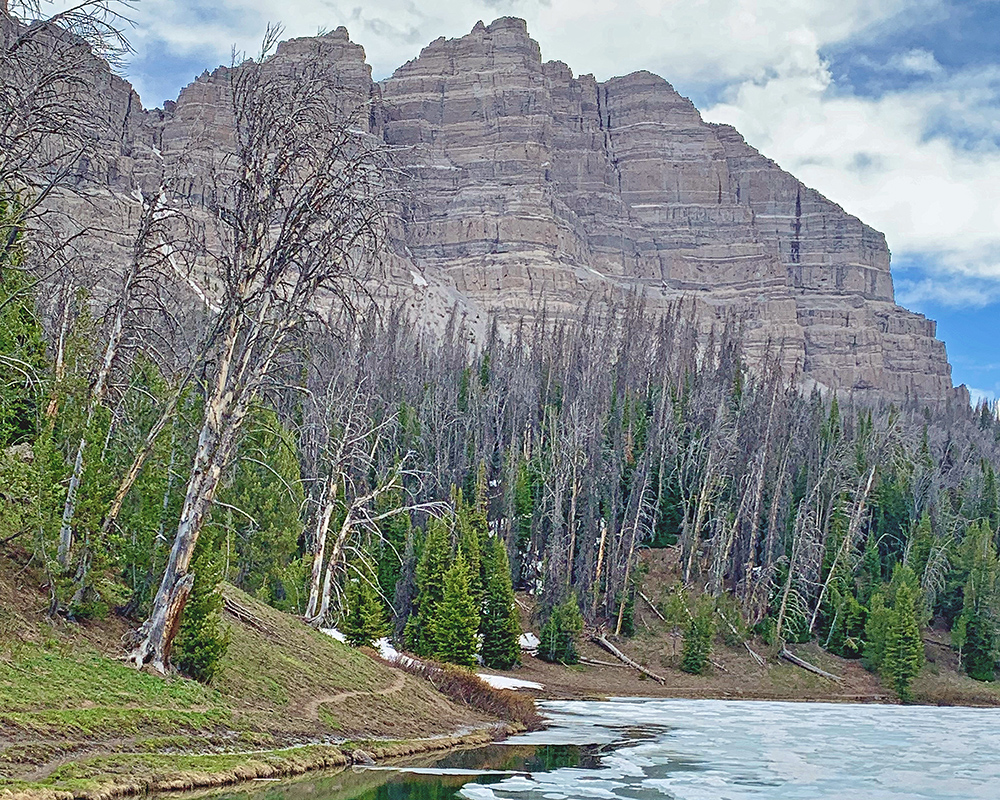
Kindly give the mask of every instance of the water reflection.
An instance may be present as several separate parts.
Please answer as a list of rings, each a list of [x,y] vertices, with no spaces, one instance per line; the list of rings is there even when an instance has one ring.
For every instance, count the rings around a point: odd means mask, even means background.
[[[608,745],[513,745],[495,744],[487,746],[422,757],[407,759],[405,766],[387,765],[372,769],[358,768],[317,776],[308,776],[298,779],[199,795],[197,800],[453,800],[465,784],[472,782],[481,785],[492,784],[512,775],[554,771],[561,768],[598,769],[601,755],[608,750]]]

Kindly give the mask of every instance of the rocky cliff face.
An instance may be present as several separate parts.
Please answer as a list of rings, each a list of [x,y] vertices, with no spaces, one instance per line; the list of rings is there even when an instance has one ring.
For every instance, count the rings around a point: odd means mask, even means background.
[[[557,62],[544,62],[523,21],[506,17],[454,41],[438,39],[381,85],[389,116],[384,130],[388,142],[404,148],[417,200],[406,223],[407,244],[420,270],[451,275],[458,289],[485,308],[512,318],[544,298],[549,309],[573,316],[592,292],[626,288],[640,289],[655,307],[692,294],[709,318],[734,307],[746,318],[752,350],[780,346],[787,365],[797,365],[806,381],[837,389],[941,397],[951,389],[950,368],[932,322],[895,305],[885,238],[754,151],[732,127],[705,124],[695,107],[661,78],[644,71],[600,83]]]
[[[277,59],[295,59],[308,49],[319,53],[353,90],[382,97],[385,113],[370,124],[398,152],[409,176],[407,202],[396,231],[397,247],[384,280],[383,295],[405,298],[425,318],[442,321],[456,306],[476,331],[494,313],[507,323],[541,308],[560,317],[577,318],[589,299],[640,291],[654,311],[690,299],[706,326],[730,312],[744,319],[751,357],[771,347],[807,384],[901,398],[909,393],[933,401],[951,392],[950,367],[933,322],[895,305],[885,238],[759,154],[731,127],[706,124],[694,106],[657,75],[641,72],[599,83],[590,74],[576,77],[564,63],[544,62],[522,19],[502,18],[457,40],[438,39],[380,84],[374,84],[362,50],[341,27],[326,36],[283,43]],[[199,192],[199,176],[226,146],[225,69],[201,76],[161,112],[143,112],[135,95],[113,81],[107,96],[108,131],[121,145],[102,181],[115,192],[150,181],[152,159],[185,164],[193,196]]]

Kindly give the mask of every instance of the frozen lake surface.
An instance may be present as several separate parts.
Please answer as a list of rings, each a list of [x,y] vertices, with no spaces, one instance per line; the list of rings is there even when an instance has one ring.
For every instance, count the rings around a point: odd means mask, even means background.
[[[459,792],[468,800],[708,800],[763,798],[770,800],[924,800],[1000,799],[1000,711],[984,709],[732,701],[626,699],[606,702],[549,702],[543,708],[554,724],[549,729],[513,738],[509,745],[602,745],[589,768],[569,767],[465,784]]]
[[[550,702],[542,705],[552,723],[549,728],[483,747],[413,758],[403,764],[349,769],[195,795],[201,800],[746,800],[1000,800],[1000,710],[836,704],[630,699],[605,702]]]

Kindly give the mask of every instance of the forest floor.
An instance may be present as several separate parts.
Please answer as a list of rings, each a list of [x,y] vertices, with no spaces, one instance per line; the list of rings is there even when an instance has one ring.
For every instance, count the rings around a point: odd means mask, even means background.
[[[621,663],[600,645],[586,639],[579,647],[581,657],[589,662],[570,666],[551,664],[525,654],[522,665],[501,675],[542,684],[544,689],[532,693],[543,699],[589,699],[621,696],[708,699],[733,699],[897,703],[897,695],[857,661],[832,655],[814,643],[788,646],[792,653],[842,680],[836,681],[813,674],[778,657],[778,648],[755,639],[748,645],[766,661],[761,667],[743,645],[725,646],[721,636],[716,637],[710,664],[704,675],[691,675],[680,670],[682,638],[679,630],[671,630],[640,597],[635,608],[635,637],[611,637],[615,646],[633,660],[665,680],[662,684]],[[913,702],[934,705],[1000,706],[1000,684],[975,681],[962,672],[947,631],[933,630],[924,632],[926,664],[912,686]],[[676,552],[668,549],[644,551],[644,593],[653,603],[660,603],[677,579]],[[519,596],[524,629],[538,632],[538,621],[532,619],[531,597]]]
[[[399,671],[227,586],[227,605],[223,620],[231,638],[221,674],[207,687],[190,680],[139,671],[121,660],[128,622],[113,616],[104,621],[65,623],[47,617],[48,598],[37,576],[6,554],[0,556],[0,796],[103,798],[152,790],[216,785],[350,763],[354,749],[379,758],[494,740],[510,730],[503,722],[449,700],[426,681]]]

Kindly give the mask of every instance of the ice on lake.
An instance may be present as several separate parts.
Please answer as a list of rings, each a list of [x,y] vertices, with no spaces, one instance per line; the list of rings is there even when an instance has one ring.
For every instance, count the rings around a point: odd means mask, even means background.
[[[739,800],[752,797],[773,800],[998,800],[1000,796],[1000,712],[985,709],[777,702],[631,699],[602,702],[549,702],[542,707],[552,722],[551,728],[509,739],[510,745],[603,745],[592,768],[564,768],[463,785],[460,793],[468,800]]]

